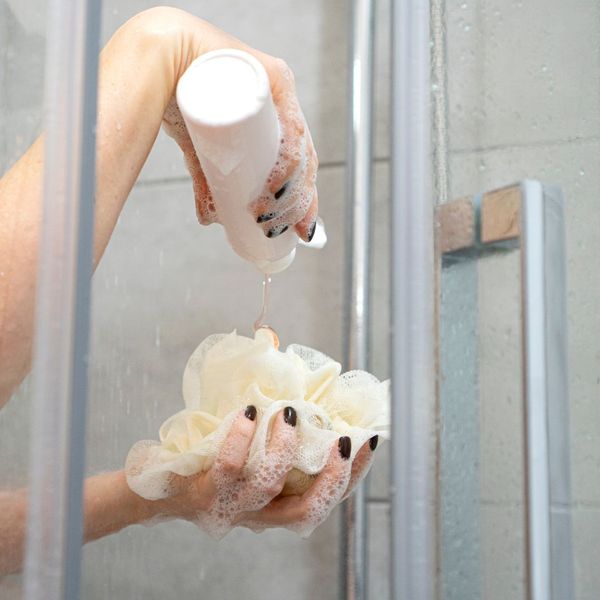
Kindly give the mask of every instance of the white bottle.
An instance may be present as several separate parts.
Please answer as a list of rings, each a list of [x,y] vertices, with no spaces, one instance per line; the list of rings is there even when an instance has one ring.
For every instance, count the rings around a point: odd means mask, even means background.
[[[280,140],[279,122],[271,95],[268,76],[260,62],[248,53],[231,49],[208,52],[195,60],[180,79],[177,88],[177,101],[212,195],[219,222],[223,225],[230,244],[237,254],[256,265],[263,272],[269,274],[285,270],[293,261],[299,239],[293,228],[275,238],[267,238],[247,206],[260,195],[277,158]],[[319,231],[317,237],[324,238],[324,232]]]

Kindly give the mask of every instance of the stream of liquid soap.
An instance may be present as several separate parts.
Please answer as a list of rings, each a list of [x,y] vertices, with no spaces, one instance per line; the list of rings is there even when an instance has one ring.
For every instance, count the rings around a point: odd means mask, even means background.
[[[258,318],[254,324],[254,329],[255,333],[258,329],[265,328],[271,329],[266,322],[268,310],[269,296],[269,289],[271,282],[271,277],[265,273],[262,284],[263,288],[262,293],[262,309],[260,314]]]

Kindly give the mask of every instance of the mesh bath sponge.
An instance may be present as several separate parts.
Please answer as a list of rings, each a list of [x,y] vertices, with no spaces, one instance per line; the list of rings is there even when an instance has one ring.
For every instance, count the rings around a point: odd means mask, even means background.
[[[257,427],[249,453],[247,469],[256,468],[264,458],[275,415],[285,407],[292,406],[297,412],[297,426],[298,444],[293,469],[288,476],[283,494],[303,493],[327,462],[330,449],[340,436],[349,436],[352,440],[352,458],[369,438],[377,434],[387,438],[389,427],[389,382],[382,382],[364,371],[353,371],[341,374],[341,365],[318,351],[298,345],[290,345],[284,353],[278,349],[276,339],[268,330],[259,329],[253,339],[231,333],[210,336],[201,343],[189,359],[183,377],[183,394],[185,408],[165,421],[159,431],[160,442],[145,440],[136,443],[129,452],[126,463],[127,480],[131,489],[142,497],[152,500],[168,497],[171,492],[169,484],[173,474],[190,476],[209,469],[216,457],[230,427],[239,410],[251,404],[258,408]]]

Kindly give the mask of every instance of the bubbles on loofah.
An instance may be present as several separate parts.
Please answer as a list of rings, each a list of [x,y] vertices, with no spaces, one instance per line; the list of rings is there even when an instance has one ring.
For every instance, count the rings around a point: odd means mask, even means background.
[[[275,496],[310,494],[310,515],[293,529],[304,535],[324,517],[324,511],[330,510],[332,500],[341,498],[348,484],[323,471],[340,436],[350,436],[352,443],[351,459],[343,462],[349,476],[351,463],[359,449],[375,434],[386,436],[389,425],[388,383],[379,381],[368,373],[356,372],[340,375],[341,366],[321,352],[293,344],[284,352],[277,349],[274,337],[267,329],[257,329],[254,339],[235,334],[210,336],[203,341],[189,359],[183,376],[183,395],[186,408],[165,421],[159,431],[160,442],[146,440],[135,444],[128,455],[125,467],[128,483],[133,491],[147,499],[162,499],[176,494],[175,475],[190,477],[210,469],[217,492],[210,508],[198,515],[198,523],[212,535],[220,537],[235,525],[238,515],[259,510]],[[255,406],[257,411],[255,428],[243,472],[232,472],[227,465],[227,451],[220,453],[235,420],[249,404]],[[275,418],[287,407],[292,407],[297,413],[296,427],[278,426]]]

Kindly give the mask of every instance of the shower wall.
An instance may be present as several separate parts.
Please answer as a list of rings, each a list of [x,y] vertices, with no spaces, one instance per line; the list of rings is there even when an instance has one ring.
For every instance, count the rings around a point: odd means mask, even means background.
[[[569,387],[573,526],[576,600],[591,600],[599,595],[600,575],[594,563],[600,532],[600,282],[595,264],[600,256],[600,43],[600,5],[593,0],[578,0],[566,3],[555,0],[502,1],[498,0],[446,0],[447,22],[450,199],[455,199],[503,186],[527,177],[562,186],[566,205]],[[472,291],[471,301],[459,306],[460,296],[445,299],[449,307],[454,302],[454,315],[474,310],[474,330],[477,337],[479,431],[472,454],[479,471],[479,561],[481,569],[480,595],[459,594],[466,589],[444,575],[446,598],[520,599],[525,597],[525,564],[522,453],[522,402],[520,385],[519,268],[518,252],[490,256],[477,261],[475,275],[455,272]],[[462,552],[459,539],[448,537],[442,552]],[[456,347],[454,351],[468,361],[464,348]]]
[[[161,421],[182,407],[181,376],[189,354],[206,335],[235,330],[249,335],[260,307],[261,275],[231,252],[218,225],[206,228],[197,225],[191,184],[176,144],[161,133],[123,212],[93,283],[91,387],[87,437],[87,473],[120,468],[129,448],[136,440],[155,438]],[[299,96],[320,155],[319,197],[330,240],[323,252],[301,249],[291,269],[273,279],[269,322],[278,332],[283,345],[293,342],[314,346],[341,360],[342,354],[344,286],[346,118],[349,3],[341,1],[187,1],[170,3],[205,18],[256,47],[286,59],[295,72]],[[82,598],[162,599],[175,597],[244,598],[334,599],[338,597],[338,550],[340,514],[338,510],[307,541],[283,530],[257,535],[240,529],[217,543],[186,522],[165,523],[151,528],[136,526],[84,547]],[[0,159],[5,170],[40,131],[45,34],[44,1],[0,0],[1,65],[5,84],[0,89],[1,114]],[[376,76],[375,257],[373,273],[374,321],[373,370],[380,377],[387,376],[386,216],[387,184],[389,59],[388,2],[378,7],[378,52]],[[29,395],[26,388],[0,414],[0,479],[2,486],[25,485],[28,459]],[[370,585],[372,597],[387,598],[387,491],[384,447],[374,475],[370,503],[372,549]],[[106,0],[103,4],[103,42],[125,19],[157,2]],[[0,598],[20,598],[20,577],[0,579]]]

